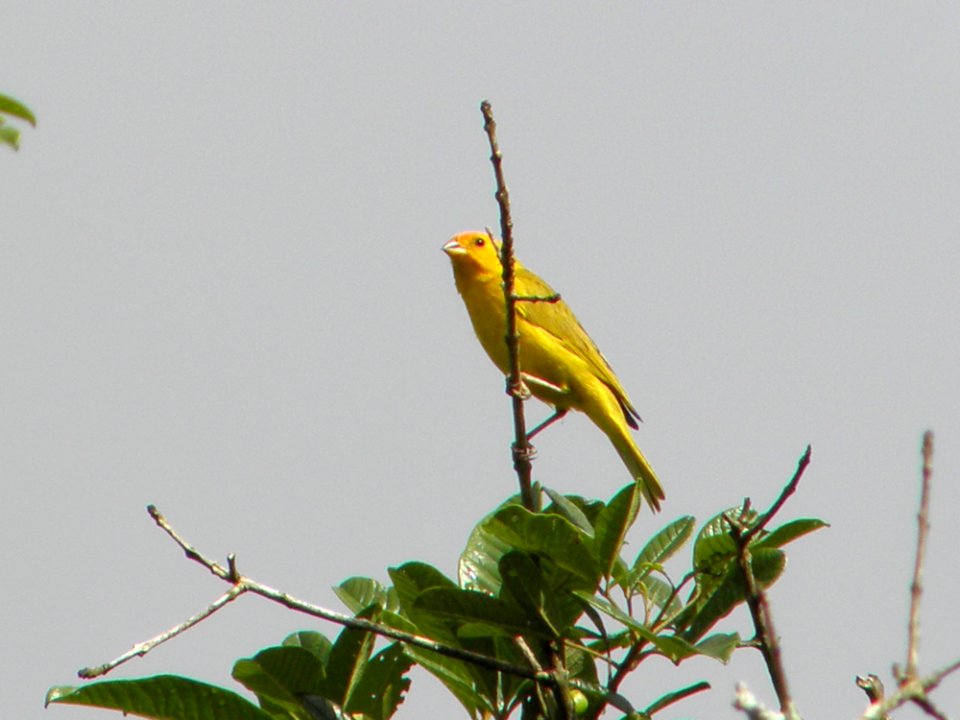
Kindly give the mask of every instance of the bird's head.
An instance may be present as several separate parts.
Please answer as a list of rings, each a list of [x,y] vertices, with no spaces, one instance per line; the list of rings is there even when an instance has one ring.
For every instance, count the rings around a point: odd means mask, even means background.
[[[451,260],[455,271],[478,275],[487,274],[495,274],[499,276],[503,270],[500,261],[500,243],[492,238],[486,231],[468,231],[455,236],[442,247],[443,251],[447,253]]]

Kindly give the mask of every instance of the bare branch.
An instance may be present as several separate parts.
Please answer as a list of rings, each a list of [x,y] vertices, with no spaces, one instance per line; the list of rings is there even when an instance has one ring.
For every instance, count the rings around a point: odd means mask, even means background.
[[[84,679],[91,679],[105,675],[120,665],[135,657],[141,657],[145,655],[155,647],[173,638],[196,625],[241,595],[245,591],[242,587],[235,585],[223,595],[206,608],[182,623],[146,641],[136,644],[127,652],[111,661],[98,666],[83,668],[78,671],[78,676]]]
[[[920,604],[922,596],[922,578],[927,539],[929,532],[929,514],[930,492],[933,469],[933,433],[929,430],[924,433],[922,445],[922,462],[920,507],[917,515],[918,533],[911,591],[911,604],[908,623],[908,641],[906,667],[901,671],[895,664],[894,673],[899,683],[898,691],[885,697],[880,684],[880,691],[866,689],[872,702],[862,716],[862,720],[885,720],[890,712],[908,702],[914,703],[928,715],[941,720],[945,717],[935,706],[928,696],[929,692],[936,688],[944,678],[960,669],[960,659],[925,678],[919,677]],[[859,677],[857,683],[864,687]],[[877,676],[868,676],[868,680]]]
[[[512,448],[514,467],[517,473],[523,505],[530,511],[539,510],[539,499],[532,490],[532,460],[535,451],[527,438],[523,401],[528,394],[522,381],[519,353],[519,336],[517,328],[515,286],[515,263],[513,247],[512,222],[508,190],[504,177],[502,165],[502,154],[499,148],[492,108],[487,100],[481,103],[481,111],[485,121],[484,126],[491,151],[491,158],[497,185],[496,198],[500,209],[502,277],[506,311],[506,341],[509,362],[508,391],[512,400],[515,439]]]
[[[796,490],[811,457],[811,448],[809,444],[797,464],[796,472],[768,511],[762,515],[754,526],[746,529],[741,518],[726,516],[731,528],[731,534],[738,547],[737,559],[746,587],[745,597],[754,625],[756,637],[780,704],[781,713],[788,718],[799,718],[799,714],[793,702],[790,692],[778,635],[775,630],[772,613],[766,594],[757,581],[752,568],[750,548],[751,541],[772,519]],[[744,500],[744,514],[749,507],[749,500]]]
[[[229,571],[208,558],[179,535],[155,506],[149,505],[148,512],[154,520],[185,552],[186,556],[204,566],[214,575],[232,585],[231,590],[203,611],[176,627],[152,639],[134,646],[129,652],[108,663],[80,671],[82,677],[94,677],[105,674],[131,657],[142,656],[152,648],[192,627],[240,595],[246,593],[256,594],[296,611],[353,629],[365,631],[442,655],[466,661],[488,669],[533,680],[555,689],[561,684],[554,672],[533,670],[464,649],[444,645],[425,637],[401,631],[367,620],[349,616],[312,604],[237,573],[235,560],[231,555]]]
[[[496,127],[491,104],[484,100],[481,104],[481,111],[484,118],[484,128],[488,138],[497,187],[496,198],[500,209],[501,231],[501,253],[502,275],[506,317],[506,342],[509,362],[508,391],[511,397],[514,423],[514,441],[512,448],[514,467],[518,477],[521,497],[524,507],[531,512],[537,512],[540,508],[540,495],[534,492],[532,480],[532,461],[535,451],[527,434],[523,403],[530,391],[525,387],[521,370],[516,308],[518,298],[515,293],[515,262],[512,231],[513,226],[509,200],[509,193],[503,173],[502,158],[496,134]],[[548,643],[545,650],[556,680],[552,687],[557,707],[557,720],[567,720],[573,712],[561,654]]]
[[[909,678],[900,686],[896,692],[885,697],[882,701],[871,704],[861,716],[861,720],[881,720],[894,710],[908,702],[915,702],[925,709],[930,708],[935,710],[927,697],[928,693],[936,688],[944,678],[960,669],[960,658],[958,660],[925,678]]]
[[[187,558],[204,566],[213,574],[222,579],[235,583],[239,578],[235,564],[235,558],[232,554],[228,556],[228,570],[214,561],[206,557],[179,535],[153,504],[147,506],[147,512],[154,521],[184,552]]]
[[[743,542],[743,536],[738,536],[736,527],[733,532],[738,544],[738,561],[746,586],[746,599],[754,625],[756,636],[776,693],[780,702],[782,714],[789,718],[799,718],[791,697],[783,661],[779,640],[774,627],[772,614],[766,594],[760,587],[753,573],[748,543]]]
[[[914,698],[913,703],[920,707],[926,714],[938,720],[949,720],[932,702],[929,698],[924,697],[922,698]]]
[[[928,512],[929,508],[930,482],[932,475],[933,433],[929,430],[923,435],[922,454],[922,481],[920,507],[917,518],[918,524],[918,533],[913,578],[911,586],[911,602],[908,626],[908,644],[905,674],[907,678],[916,678],[918,670],[920,623],[920,605],[922,594],[922,577],[927,538],[929,531]]]

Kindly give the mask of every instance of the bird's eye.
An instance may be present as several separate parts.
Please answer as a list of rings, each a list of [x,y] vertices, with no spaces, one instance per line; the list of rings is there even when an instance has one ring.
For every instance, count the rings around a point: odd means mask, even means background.
[[[477,247],[481,247],[485,245],[485,240],[483,237],[479,237],[475,239],[475,244]]]

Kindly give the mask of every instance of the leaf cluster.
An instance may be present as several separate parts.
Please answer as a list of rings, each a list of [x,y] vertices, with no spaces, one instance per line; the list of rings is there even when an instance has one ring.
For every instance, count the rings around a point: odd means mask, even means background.
[[[78,688],[52,688],[47,701],[94,705],[155,718],[216,718],[220,716],[302,720],[392,717],[409,686],[408,670],[414,662],[439,679],[472,718],[507,718],[520,709],[523,718],[558,716],[557,697],[573,698],[579,716],[595,718],[611,705],[630,717],[649,717],[670,704],[708,686],[703,682],[647,699],[642,711],[618,691],[623,680],[654,655],[678,664],[698,655],[725,662],[742,643],[738,632],[711,632],[716,624],[746,599],[746,586],[730,519],[736,517],[741,532],[757,524],[758,515],[745,506],[716,514],[695,533],[696,519],[683,515],[655,532],[631,559],[626,538],[640,513],[640,495],[632,483],[606,502],[546,491],[551,503],[542,512],[530,512],[514,496],[475,526],[461,555],[456,580],[425,563],[411,562],[389,569],[390,587],[370,578],[353,577],[335,588],[339,598],[355,615],[472,655],[469,659],[407,643],[391,642],[377,652],[374,633],[346,628],[333,642],[317,632],[302,632],[235,664],[232,676],[257,696],[258,706],[229,691],[184,678],[169,676],[123,681],[101,681]],[[820,519],[800,519],[755,535],[747,549],[753,575],[760,587],[768,587],[780,577],[787,563],[782,546],[825,525]],[[664,565],[692,540],[691,568],[675,582]]]

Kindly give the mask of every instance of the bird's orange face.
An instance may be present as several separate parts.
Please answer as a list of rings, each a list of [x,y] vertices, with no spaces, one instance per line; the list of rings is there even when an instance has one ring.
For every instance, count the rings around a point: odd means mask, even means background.
[[[501,273],[501,267],[499,253],[499,243],[493,240],[486,232],[474,231],[457,234],[441,248],[449,255],[454,267],[464,271],[476,273]]]

